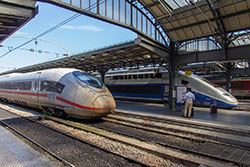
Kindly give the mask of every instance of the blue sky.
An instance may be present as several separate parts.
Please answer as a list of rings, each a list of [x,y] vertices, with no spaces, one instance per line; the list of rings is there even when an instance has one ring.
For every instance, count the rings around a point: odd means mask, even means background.
[[[66,52],[65,50],[50,43],[51,42],[64,48],[73,55],[79,53],[112,45],[129,40],[135,39],[137,35],[131,31],[120,27],[97,20],[83,15],[44,36],[36,43],[34,41],[8,54],[0,59],[0,72],[2,72],[18,68],[51,60],[62,57]],[[5,47],[0,47],[0,56],[7,52],[8,52],[9,47],[15,47],[29,40],[27,38],[39,35],[59,23],[74,15],[77,13],[45,3],[36,3],[39,7],[39,13],[30,21],[9,38],[0,44]],[[28,49],[40,50],[48,53],[42,53],[27,51]],[[44,43],[44,40],[49,41]]]

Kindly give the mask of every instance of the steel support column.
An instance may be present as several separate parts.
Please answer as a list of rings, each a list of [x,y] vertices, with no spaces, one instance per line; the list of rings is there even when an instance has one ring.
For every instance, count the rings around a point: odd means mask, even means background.
[[[231,93],[231,75],[232,65],[229,61],[229,63],[227,63],[225,67],[226,68],[225,72],[226,71],[225,73],[226,77],[226,90]]]
[[[174,110],[176,109],[175,96],[175,66],[174,57],[176,53],[175,43],[173,42],[171,42],[170,45],[171,52],[172,52],[168,59],[169,65],[168,69],[169,75],[169,99],[168,97],[169,103],[169,108],[170,110]]]
[[[107,71],[107,70],[104,69],[102,65],[101,69],[98,70],[99,74],[100,72],[101,77],[101,81],[105,84],[105,75]]]
[[[226,90],[231,93],[231,72],[232,66],[230,62],[228,64],[227,62],[225,68],[226,73],[225,71],[226,79]],[[228,58],[228,53],[227,55],[228,51],[228,40],[225,35],[225,38],[223,40],[223,44],[222,53],[225,60],[229,59]]]

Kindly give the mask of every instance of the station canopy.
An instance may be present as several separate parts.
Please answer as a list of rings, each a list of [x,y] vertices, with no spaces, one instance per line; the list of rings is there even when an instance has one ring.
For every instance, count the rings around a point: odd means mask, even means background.
[[[37,7],[35,7],[35,4],[36,2],[32,0],[19,1],[13,0],[7,0],[3,1],[0,1],[0,43],[1,43],[25,24],[31,19],[38,13]]]
[[[177,42],[190,41],[194,39],[200,39],[206,37],[220,38],[222,34],[229,34],[248,30],[250,27],[250,0],[132,0],[130,4],[135,5],[140,1],[140,7],[144,8],[155,20],[155,24],[161,28],[171,41]],[[158,64],[160,65],[166,63],[169,56],[169,48],[153,42],[151,43],[142,40],[139,42],[137,40],[118,45],[80,54],[65,58],[21,68],[3,73],[20,72],[26,72],[51,68],[60,67],[65,67],[78,68],[86,71],[105,70],[122,67],[129,67],[152,64],[153,65]],[[4,1],[0,1],[0,43],[17,30],[24,24],[37,14],[37,10],[35,7],[35,1],[33,0],[18,1],[12,0],[8,0]],[[240,46],[243,42],[248,44],[250,32],[248,34],[232,37],[236,40],[230,44],[233,46]],[[19,3],[21,2],[26,2],[23,4]]]
[[[224,33],[234,32],[248,29],[250,26],[250,0],[140,0],[144,7],[153,15],[157,22],[163,29],[172,41],[183,41],[216,35],[220,35]]]
[[[104,48],[99,49],[92,51],[82,53],[68,57],[37,64],[25,67],[20,68],[13,70],[4,72],[0,74],[1,75],[17,72],[28,72],[41,70],[53,68],[75,68],[80,69],[86,71],[107,71],[110,69],[130,67],[135,67],[146,66],[151,65],[152,66],[160,64],[163,65],[166,61],[167,56],[168,56],[166,48],[160,48],[156,46],[148,41],[141,38],[137,38],[134,40],[115,45]]]

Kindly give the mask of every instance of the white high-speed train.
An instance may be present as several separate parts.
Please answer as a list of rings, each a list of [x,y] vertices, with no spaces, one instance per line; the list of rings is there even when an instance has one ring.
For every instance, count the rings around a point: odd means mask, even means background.
[[[111,112],[115,110],[116,105],[113,97],[104,84],[95,77],[85,72],[76,69],[62,68],[51,69],[26,73],[16,73],[0,76],[0,99],[7,101],[42,109],[45,109],[55,115],[67,115],[71,117],[81,118],[84,119],[97,118],[108,115]]]
[[[107,73],[105,79],[105,83],[115,98],[123,99],[146,100],[168,101],[169,82],[169,78],[168,71],[161,71],[157,70],[157,72],[153,71],[154,70],[148,71],[142,70],[144,71],[133,71],[135,72],[127,71],[119,72]],[[225,90],[217,85],[211,83],[207,80],[203,78],[196,75],[187,75],[186,76],[184,72],[180,72],[176,75],[175,86],[182,86],[192,88],[192,92],[196,95],[196,99],[194,102],[195,105],[204,106],[208,106],[215,105],[220,108],[232,108],[238,106],[238,102],[237,99]]]

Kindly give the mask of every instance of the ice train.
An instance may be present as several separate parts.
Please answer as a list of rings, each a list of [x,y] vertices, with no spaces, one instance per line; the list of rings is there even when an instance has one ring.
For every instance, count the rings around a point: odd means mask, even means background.
[[[103,83],[93,76],[85,72],[76,69],[62,68],[56,68],[54,69],[49,69],[40,71],[25,73],[16,73],[0,76],[0,99],[6,101],[17,103],[28,106],[47,110],[48,111],[55,115],[66,115],[73,117],[84,119],[97,118],[108,115],[111,112],[115,110],[116,105],[112,95]]]
[[[105,83],[115,98],[119,98],[120,99],[124,98],[129,99],[151,100],[164,101],[168,101],[169,82],[169,78],[168,71],[160,71],[158,70],[154,71],[135,71],[134,72],[126,71],[106,74]],[[188,87],[192,88],[192,92],[196,95],[195,105],[204,106],[208,106],[215,105],[220,108],[232,108],[237,106],[238,102],[236,98],[222,88],[216,85],[211,83],[207,80],[203,78],[196,75],[187,75],[183,72],[179,72],[176,75],[175,86],[181,86]]]

